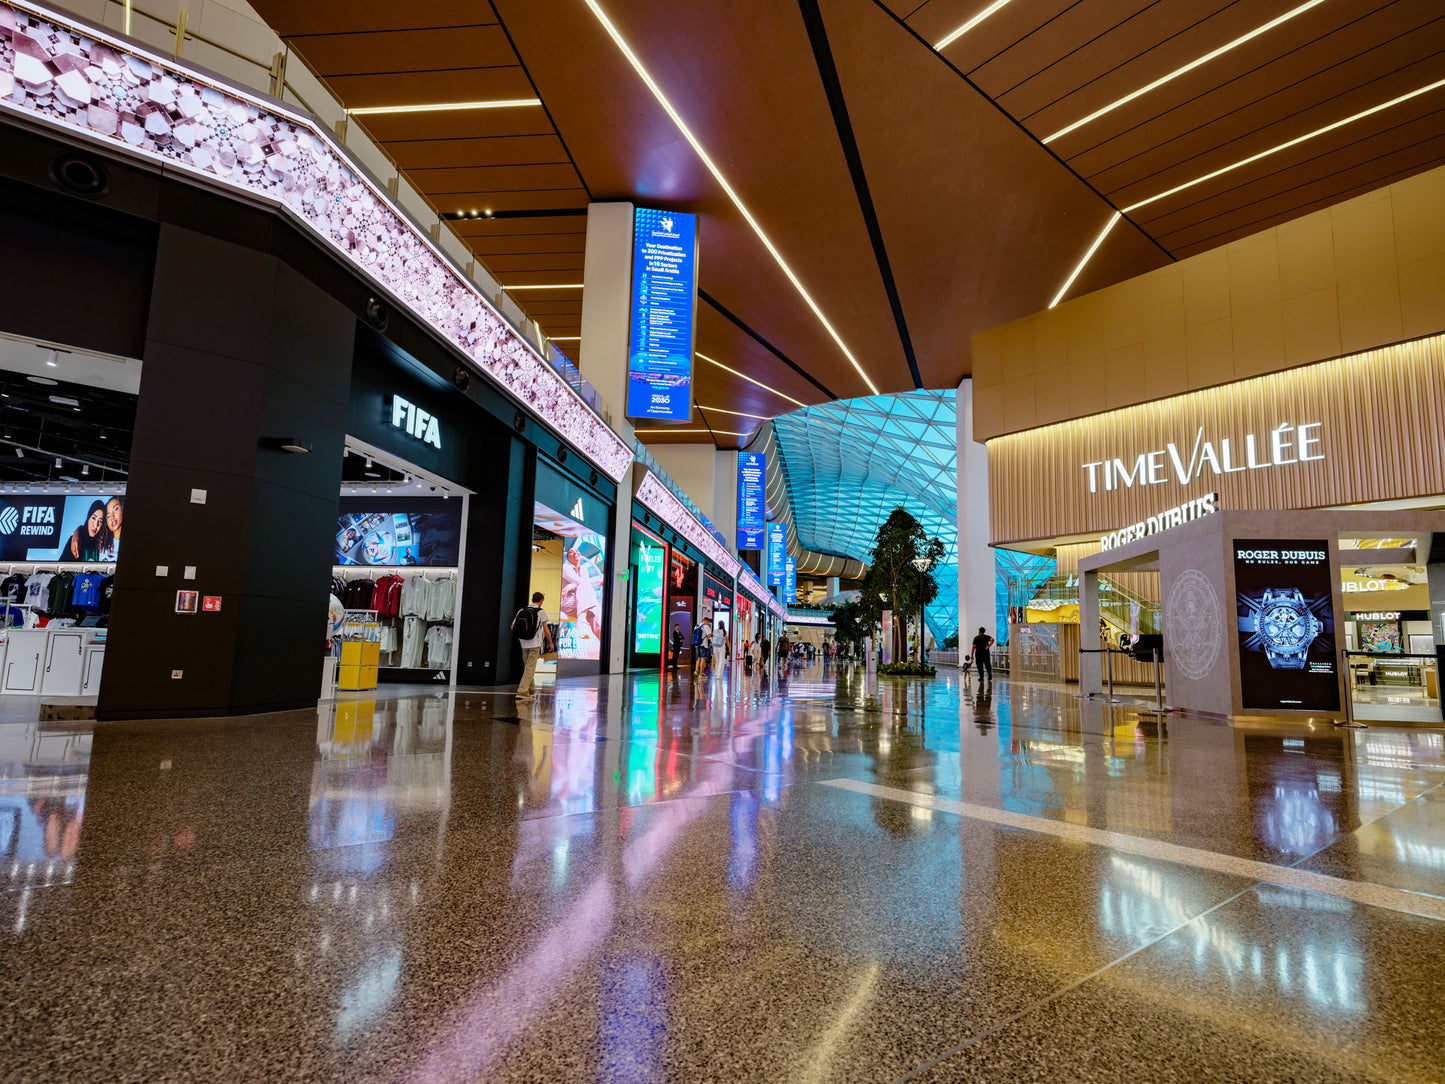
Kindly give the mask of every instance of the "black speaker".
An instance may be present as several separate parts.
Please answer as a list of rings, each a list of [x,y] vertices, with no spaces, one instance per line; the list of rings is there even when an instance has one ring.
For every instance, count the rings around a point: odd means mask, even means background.
[[[49,174],[52,181],[62,190],[74,195],[89,199],[98,199],[108,194],[108,172],[102,162],[90,156],[73,152],[66,152],[59,155],[53,160]]]

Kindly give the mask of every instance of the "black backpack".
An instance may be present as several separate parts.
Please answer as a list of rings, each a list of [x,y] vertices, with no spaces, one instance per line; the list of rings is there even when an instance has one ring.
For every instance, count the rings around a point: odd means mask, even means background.
[[[524,641],[533,639],[536,635],[539,627],[539,609],[534,605],[527,605],[518,611],[511,626],[511,630],[518,639]]]

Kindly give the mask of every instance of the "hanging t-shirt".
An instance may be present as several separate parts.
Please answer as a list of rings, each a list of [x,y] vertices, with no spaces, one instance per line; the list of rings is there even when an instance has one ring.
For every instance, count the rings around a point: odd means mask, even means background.
[[[43,612],[47,609],[49,597],[49,584],[54,577],[52,573],[44,572],[35,572],[27,579],[26,584],[25,602],[38,612]]]
[[[100,574],[88,572],[75,576],[72,588],[72,604],[75,608],[92,612],[99,610],[101,599],[101,588],[104,578]]]
[[[24,601],[27,579],[25,575],[16,573],[10,576],[0,583],[0,601],[18,603]]]
[[[114,590],[114,575],[108,575],[103,578],[99,587],[100,601],[100,611],[106,614],[110,613],[112,597]]]

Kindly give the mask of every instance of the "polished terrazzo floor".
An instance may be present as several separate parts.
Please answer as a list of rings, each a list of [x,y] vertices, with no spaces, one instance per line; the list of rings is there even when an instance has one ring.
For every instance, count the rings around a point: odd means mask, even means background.
[[[882,679],[812,666],[775,685],[738,672],[700,684],[651,674],[566,683],[525,704],[501,692],[405,690],[263,721],[0,725],[0,938],[0,1080],[689,1081],[1425,1081],[1445,1076],[1445,730],[1226,725],[1106,707],[1045,686]]]

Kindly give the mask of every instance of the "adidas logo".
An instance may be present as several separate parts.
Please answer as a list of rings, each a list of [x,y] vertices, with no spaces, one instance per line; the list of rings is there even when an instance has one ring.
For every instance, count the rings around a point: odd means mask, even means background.
[[[19,524],[19,512],[14,506],[6,506],[0,513],[0,535],[10,535]]]
[[[582,500],[579,496],[568,515],[580,521],[584,515]]]

